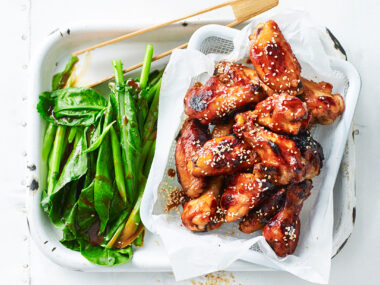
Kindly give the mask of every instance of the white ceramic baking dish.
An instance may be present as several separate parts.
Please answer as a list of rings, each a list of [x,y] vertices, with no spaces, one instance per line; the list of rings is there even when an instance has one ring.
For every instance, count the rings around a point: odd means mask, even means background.
[[[100,41],[138,29],[141,25],[114,22],[112,23],[71,25],[57,30],[50,34],[39,51],[38,55],[33,58],[29,92],[29,134],[28,167],[30,171],[28,179],[29,183],[27,199],[28,219],[29,228],[34,241],[43,253],[54,262],[60,265],[74,270],[85,271],[111,272],[142,271],[171,271],[169,260],[159,240],[155,235],[147,233],[144,247],[135,250],[133,260],[129,263],[110,268],[91,264],[77,252],[68,249],[59,243],[60,235],[40,207],[40,199],[46,174],[46,166],[41,164],[41,147],[45,124],[40,118],[36,110],[39,93],[50,89],[52,75],[63,67],[72,52]],[[188,40],[192,33],[204,23],[192,24],[181,23],[164,28],[157,31],[97,50],[91,53],[91,57],[83,58],[79,61],[85,62],[85,73],[81,78],[82,83],[96,81],[112,73],[111,60],[117,58],[121,58],[127,67],[140,61],[143,55],[145,44],[149,42],[154,44],[156,54],[176,46]],[[333,250],[335,255],[344,244],[352,231],[355,215],[355,189],[354,168],[355,162],[353,136],[349,136],[344,156],[334,190],[334,241]],[[240,271],[267,270],[269,269],[242,261],[237,261],[227,270]],[[360,80],[346,70],[343,65],[343,71],[360,86]],[[168,57],[154,64],[152,68],[162,66],[167,62]],[[229,40],[228,36],[217,33],[211,36]],[[105,90],[107,84],[103,84],[99,89]],[[204,40],[211,40],[208,36]]]

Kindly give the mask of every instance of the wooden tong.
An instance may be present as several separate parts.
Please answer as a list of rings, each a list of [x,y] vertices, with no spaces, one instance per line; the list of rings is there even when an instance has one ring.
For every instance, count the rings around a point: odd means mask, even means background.
[[[239,24],[278,5],[278,0],[233,0],[204,9],[186,16],[178,18],[173,20],[149,27],[138,30],[95,45],[75,52],[71,55],[76,56],[93,50],[108,45],[140,35],[183,20],[202,14],[228,6],[231,6],[235,19],[234,21],[225,26],[231,27]],[[171,54],[173,50],[186,48],[189,43],[186,43],[153,57],[152,62]],[[93,87],[111,79],[115,76],[112,75],[92,84],[87,87]],[[142,62],[123,70],[126,73],[142,66]]]

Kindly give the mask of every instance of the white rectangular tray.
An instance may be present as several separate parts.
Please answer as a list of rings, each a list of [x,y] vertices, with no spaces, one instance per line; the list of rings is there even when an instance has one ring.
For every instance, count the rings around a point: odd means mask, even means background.
[[[144,247],[134,250],[133,259],[129,263],[113,267],[98,266],[89,262],[77,252],[68,249],[59,243],[60,234],[54,227],[40,206],[40,200],[46,173],[46,166],[40,164],[42,138],[46,124],[40,118],[36,110],[38,99],[38,93],[51,89],[51,78],[54,73],[62,69],[70,55],[74,51],[109,38],[138,29],[142,25],[111,22],[113,23],[90,23],[78,25],[72,25],[67,28],[61,28],[50,34],[32,63],[32,75],[30,79],[29,100],[30,104],[28,166],[30,170],[28,179],[29,183],[27,202],[29,229],[35,242],[43,253],[54,262],[62,266],[75,270],[83,271],[114,272],[141,271],[171,271],[169,260],[158,237],[148,232],[146,235]],[[180,23],[113,45],[92,52],[90,57],[82,58],[79,62],[85,62],[86,73],[80,78],[83,83],[96,81],[111,74],[112,70],[111,61],[117,58],[122,59],[126,66],[130,66],[142,60],[146,43],[153,43],[155,50],[155,54],[165,51],[187,41],[195,30],[206,23],[190,24]],[[355,162],[353,136],[349,136],[345,152],[334,190],[334,239],[333,250],[334,256],[342,248],[352,231],[355,218],[355,189],[354,168]],[[238,260],[227,269],[234,271],[270,270],[264,267]],[[163,66],[169,58],[165,58],[153,64],[153,68]],[[108,87],[104,84],[98,88],[106,91]],[[223,38],[222,35],[214,35]]]

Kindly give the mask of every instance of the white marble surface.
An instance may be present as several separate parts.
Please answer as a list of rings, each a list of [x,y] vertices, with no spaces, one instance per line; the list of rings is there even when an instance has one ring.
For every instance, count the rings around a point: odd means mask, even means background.
[[[159,1],[149,0],[140,1],[122,0],[99,1],[99,0],[66,1],[44,0],[1,0],[0,5],[0,29],[3,40],[0,47],[2,64],[0,80],[3,90],[0,94],[2,109],[0,113],[1,138],[0,157],[0,190],[2,199],[0,199],[0,243],[3,248],[0,260],[0,284],[102,284],[106,283],[119,284],[176,284],[171,273],[84,273],[69,271],[57,266],[40,254],[28,235],[24,205],[27,156],[26,119],[28,66],[31,57],[43,39],[57,27],[76,21],[113,19],[118,20],[159,22],[222,2],[214,0],[197,0],[189,1],[163,0]],[[355,138],[357,163],[356,167],[357,195],[357,210],[356,225],[351,237],[340,254],[333,259],[330,284],[379,284],[377,272],[380,261],[380,222],[380,191],[376,179],[380,173],[380,153],[376,147],[380,146],[379,123],[380,92],[376,85],[379,76],[380,52],[380,39],[378,31],[380,24],[380,0],[325,0],[313,1],[291,0],[280,0],[280,8],[302,8],[311,13],[318,24],[328,26],[346,49],[349,59],[359,70],[362,80],[362,88],[353,125],[360,132]],[[286,273],[278,272],[241,272],[235,273],[220,274],[221,278],[218,282],[203,278],[178,284],[304,284],[307,283]],[[211,15],[212,18],[232,16],[226,8],[224,11]]]

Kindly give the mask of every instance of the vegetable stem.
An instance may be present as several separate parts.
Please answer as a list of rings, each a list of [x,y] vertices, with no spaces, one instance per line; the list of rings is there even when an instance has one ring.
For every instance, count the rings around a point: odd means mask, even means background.
[[[145,177],[148,177],[150,170],[152,162],[154,157],[156,144],[156,141],[154,141],[152,147],[151,147],[145,162],[144,166],[144,170],[143,172]]]
[[[137,231],[139,230],[141,221],[140,212],[140,208],[146,182],[145,178],[140,184],[139,195],[134,207],[129,217],[117,240],[116,245],[117,248],[124,248],[129,245],[135,240],[130,238],[135,235],[136,235]],[[136,239],[138,236],[137,234]]]
[[[137,189],[139,175],[141,171],[141,140],[139,130],[139,125],[136,112],[136,108],[134,99],[129,91],[125,88],[125,84],[123,74],[122,64],[120,60],[114,60],[113,64],[115,75],[115,80],[116,86],[115,90],[118,103],[118,122],[121,135],[122,157],[124,163],[125,175],[127,186],[127,191],[130,203],[134,201],[136,196],[135,193]]]
[[[64,150],[65,140],[66,127],[64,126],[58,126],[57,129],[54,141],[53,148],[50,155],[49,164],[49,168],[47,180],[48,186],[47,194],[50,195],[52,194],[59,175],[59,172],[62,158]]]
[[[147,85],[147,81],[148,83],[150,69],[153,53],[153,45],[151,44],[147,44],[146,46],[145,53],[142,70],[141,69],[140,84],[141,89],[144,89]]]
[[[145,142],[148,140],[155,128],[158,116],[158,108],[159,98],[160,92],[161,80],[160,80],[155,91],[155,94],[148,113],[147,117],[145,121],[144,127],[143,142]]]
[[[57,128],[56,126],[50,123],[48,123],[45,133],[43,141],[42,150],[42,159],[45,163],[48,159],[49,155],[52,148],[53,143],[55,136]]]
[[[146,97],[147,97],[147,100],[148,104],[151,104],[155,94],[156,94],[157,88],[160,88],[161,81],[161,77],[163,73],[163,70],[159,72],[159,76],[158,76],[152,80],[151,88],[150,88]]]
[[[113,158],[114,163],[115,179],[118,191],[120,195],[120,196],[125,204],[127,203],[126,189],[125,184],[125,180],[121,153],[120,149],[120,145],[116,132],[112,126],[110,131],[111,135],[111,139]]]
[[[70,131],[68,137],[68,142],[71,143],[72,143],[75,137],[76,133],[76,129],[77,128],[73,127],[69,129],[71,130]]]

